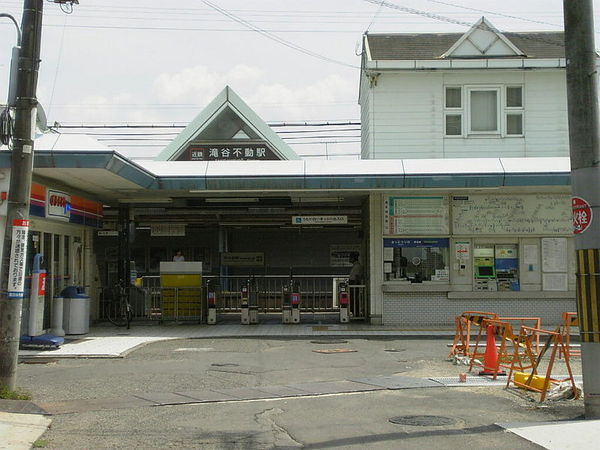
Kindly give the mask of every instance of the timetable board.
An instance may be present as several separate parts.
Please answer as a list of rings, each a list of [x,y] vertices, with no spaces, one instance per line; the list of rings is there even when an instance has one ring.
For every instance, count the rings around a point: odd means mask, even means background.
[[[452,201],[452,218],[453,234],[458,235],[483,234],[551,234],[561,235],[573,233],[571,205],[571,199],[569,195],[557,194],[553,195],[541,194],[525,194],[523,195],[481,195],[453,196]]]
[[[449,202],[447,196],[386,196],[384,200],[384,234],[392,236],[397,235],[419,235],[423,236],[441,234],[449,234]]]

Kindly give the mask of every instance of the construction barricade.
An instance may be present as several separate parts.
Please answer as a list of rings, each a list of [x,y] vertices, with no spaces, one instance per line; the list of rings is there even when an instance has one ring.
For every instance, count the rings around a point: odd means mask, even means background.
[[[581,355],[581,350],[579,346],[575,347],[571,342],[571,328],[579,328],[579,320],[576,312],[564,312],[562,315],[563,322],[562,323],[562,332],[564,339],[565,347],[569,354],[569,357]],[[563,355],[562,349],[559,349],[559,360]]]
[[[557,386],[567,383],[572,390],[573,396],[577,396],[578,390],[575,384],[569,360],[569,354],[560,331],[551,331],[525,326],[521,326],[518,338],[519,344],[525,347],[525,353],[515,351],[510,369],[506,387],[509,387],[511,382],[516,386],[524,389],[540,393],[540,402],[544,401],[550,387]],[[558,378],[551,376],[556,356],[560,349],[563,353],[568,376],[563,378]],[[533,350],[536,340],[540,337],[546,337],[545,344],[536,356]],[[545,375],[539,375],[539,369],[543,358],[550,349],[549,361],[545,365]]]
[[[455,334],[453,343],[449,353],[448,358],[452,358],[456,356],[469,357],[471,356],[470,343],[471,334],[474,330],[474,327],[479,327],[480,331],[482,323],[486,319],[493,319],[497,318],[497,314],[492,312],[472,311],[465,311],[455,318]]]

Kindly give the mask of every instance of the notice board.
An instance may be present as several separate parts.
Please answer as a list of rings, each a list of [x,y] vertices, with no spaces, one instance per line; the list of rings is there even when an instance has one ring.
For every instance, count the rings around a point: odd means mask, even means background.
[[[396,235],[419,235],[423,236],[449,233],[449,205],[447,196],[386,196],[384,200],[384,234],[393,236]]]
[[[454,196],[452,200],[452,218],[453,234],[458,235],[485,234],[554,234],[561,235],[573,233],[571,206],[571,196],[562,194],[519,194],[515,195],[476,195]]]

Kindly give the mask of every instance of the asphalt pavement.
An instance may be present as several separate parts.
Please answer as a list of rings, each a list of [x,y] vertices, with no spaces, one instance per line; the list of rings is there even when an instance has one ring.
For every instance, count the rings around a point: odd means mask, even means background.
[[[33,394],[33,402],[51,415],[52,425],[42,437],[48,449],[106,448],[330,448],[463,448],[467,445],[482,448],[539,448],[539,438],[528,436],[524,425],[552,422],[571,423],[583,415],[583,401],[565,400],[538,404],[536,396],[513,388],[505,389],[502,382],[449,387],[429,380],[436,377],[457,378],[467,367],[454,365],[447,360],[449,337],[414,338],[389,336],[224,337],[193,339],[180,338],[148,343],[131,351],[124,357],[108,359],[84,358],[27,358],[19,365],[18,385]],[[573,361],[574,373],[580,374],[579,361]],[[468,381],[478,380],[477,375],[468,375]],[[547,437],[553,434],[546,430],[540,434]],[[557,370],[564,370],[564,364],[560,363]]]

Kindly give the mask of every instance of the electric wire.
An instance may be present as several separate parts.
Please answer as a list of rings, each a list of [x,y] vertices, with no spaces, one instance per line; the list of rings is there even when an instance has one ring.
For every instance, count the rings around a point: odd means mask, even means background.
[[[343,66],[356,69],[361,67],[355,65],[346,63],[317,53],[300,46],[284,39],[247,21],[220,7],[207,0],[201,0],[207,5],[226,16],[250,29],[251,29],[266,37],[287,47],[312,57]]]

